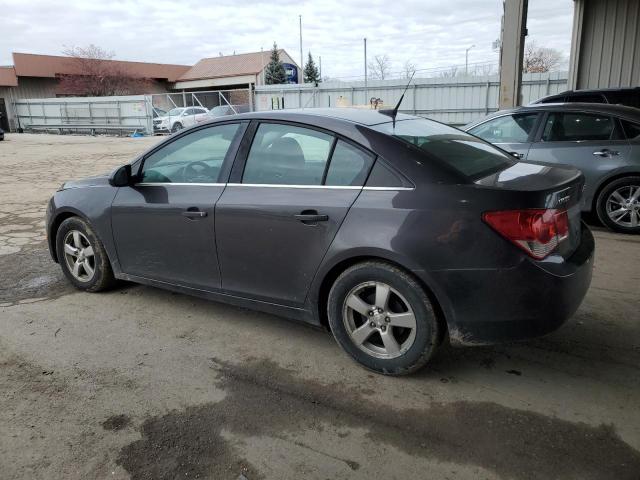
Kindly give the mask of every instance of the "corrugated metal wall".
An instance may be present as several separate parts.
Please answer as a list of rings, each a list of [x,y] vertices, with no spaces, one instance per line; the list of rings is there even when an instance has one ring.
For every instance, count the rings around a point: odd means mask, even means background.
[[[571,83],[574,88],[589,88],[640,86],[640,0],[577,0],[575,4],[572,56]]]
[[[406,94],[400,109],[403,112],[427,117],[454,125],[463,125],[498,109],[499,79],[497,75],[485,77],[470,77],[414,79]],[[406,85],[405,80],[370,81],[365,91],[364,82],[342,83],[322,83],[317,89],[310,85],[289,85],[257,86],[255,92],[255,105],[257,110],[265,110],[283,108],[299,108],[349,106],[367,106],[370,98],[380,98],[383,102],[382,108],[395,106]],[[556,72],[540,74],[523,74],[522,103],[526,104],[543,96],[560,92],[567,89],[567,72]]]
[[[11,130],[15,130],[17,126],[13,104],[17,100],[23,98],[42,98],[55,97],[57,81],[54,79],[26,77],[20,77],[17,87],[0,87],[0,98],[4,98],[9,122]]]

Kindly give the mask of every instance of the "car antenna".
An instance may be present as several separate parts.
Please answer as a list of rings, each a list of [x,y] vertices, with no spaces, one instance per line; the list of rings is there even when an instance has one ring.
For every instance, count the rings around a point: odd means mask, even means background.
[[[378,111],[382,114],[391,117],[393,121],[393,127],[395,130],[396,117],[398,113],[399,108],[403,100],[405,94],[415,74],[415,70],[411,76],[399,100],[394,109],[383,109]]]

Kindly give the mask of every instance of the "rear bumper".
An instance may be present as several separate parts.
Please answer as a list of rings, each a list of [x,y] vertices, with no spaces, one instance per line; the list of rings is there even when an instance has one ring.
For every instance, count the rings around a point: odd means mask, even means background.
[[[535,261],[525,258],[515,267],[508,269],[463,270],[432,272],[433,277],[446,299],[445,312],[447,319],[450,340],[453,345],[484,345],[529,339],[547,334],[557,329],[573,315],[581,303],[590,285],[593,267],[594,239],[588,227],[582,224],[581,243],[571,257],[565,260],[558,256],[552,256],[542,261]]]

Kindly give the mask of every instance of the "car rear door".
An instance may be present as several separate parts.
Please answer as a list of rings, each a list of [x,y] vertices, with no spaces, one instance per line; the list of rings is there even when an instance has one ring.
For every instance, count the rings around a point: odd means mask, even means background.
[[[235,295],[292,306],[301,306],[318,267],[351,206],[359,194],[373,161],[371,154],[343,139],[338,139],[331,133],[304,126],[275,122],[255,122],[252,126],[252,142],[240,153],[227,188],[216,205],[216,236],[224,291]]]
[[[589,207],[596,188],[602,178],[627,163],[631,147],[621,130],[618,120],[611,116],[592,112],[551,110],[546,114],[535,141],[530,147],[528,161],[570,165],[580,169],[585,176],[585,207]]]
[[[477,136],[511,153],[519,159],[526,159],[533,137],[539,116],[539,112],[523,112],[503,115],[492,118],[467,130],[472,134]]]
[[[121,271],[129,275],[207,290],[217,290],[221,286],[215,239],[215,203],[223,192],[231,163],[247,123],[237,122],[206,127],[181,135],[153,151],[143,160],[136,185],[119,188],[112,205],[112,229]]]

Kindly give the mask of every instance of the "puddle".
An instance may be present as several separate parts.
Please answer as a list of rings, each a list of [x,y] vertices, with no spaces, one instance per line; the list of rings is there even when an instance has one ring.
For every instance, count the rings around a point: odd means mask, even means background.
[[[294,373],[268,361],[248,361],[239,366],[212,359],[212,366],[218,373],[219,386],[228,394],[221,402],[195,406],[145,420],[140,427],[142,438],[121,449],[118,463],[129,472],[133,480],[148,478],[162,479],[193,478],[236,479],[241,473],[251,479],[260,478],[260,474],[221,434],[222,430],[245,436],[279,436],[322,429],[327,424],[341,431],[348,427],[369,429],[368,436],[372,442],[392,445],[412,456],[419,456],[443,462],[480,466],[506,478],[526,480],[536,478],[561,478],[637,480],[640,469],[640,453],[621,440],[611,425],[594,427],[581,423],[573,423],[527,411],[513,409],[489,402],[469,402],[435,403],[420,409],[397,410],[371,401],[361,390],[341,383],[328,385],[297,378]],[[334,441],[345,444],[345,456],[349,451],[349,436],[338,435]],[[344,458],[345,468],[353,468],[359,459]]]

